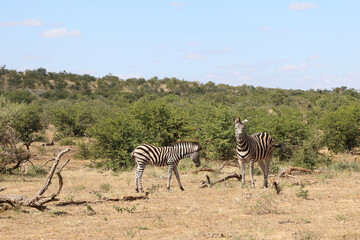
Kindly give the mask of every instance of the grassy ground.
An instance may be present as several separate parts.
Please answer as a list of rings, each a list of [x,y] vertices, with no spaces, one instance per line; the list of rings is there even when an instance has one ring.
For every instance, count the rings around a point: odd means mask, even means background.
[[[115,174],[109,171],[101,171],[87,167],[89,161],[73,160],[74,150],[70,154],[64,155],[63,160],[72,159],[63,171],[64,185],[60,196],[60,202],[85,200],[94,202],[86,205],[56,207],[56,201],[47,205],[50,210],[42,212],[31,208],[22,207],[14,209],[8,205],[0,206],[0,239],[221,239],[360,239],[360,172],[350,170],[346,167],[333,169],[323,169],[311,175],[298,175],[288,178],[271,177],[271,181],[278,180],[282,189],[281,194],[276,194],[274,189],[265,190],[261,188],[262,176],[256,176],[256,187],[251,190],[249,182],[243,189],[237,180],[230,180],[216,185],[211,188],[199,188],[199,184],[208,174],[213,180],[234,172],[240,172],[236,167],[225,167],[221,173],[204,173],[194,174],[188,160],[180,163],[180,175],[185,191],[179,189],[175,178],[172,179],[172,191],[166,189],[167,168],[146,167],[143,178],[144,188],[150,191],[149,199],[130,202],[96,202],[104,197],[115,198],[132,195],[139,196],[134,190],[134,171]],[[7,187],[6,193],[33,196],[43,184],[47,177],[11,176],[0,176],[0,188]],[[38,151],[34,164],[42,163],[57,153],[57,146]],[[57,181],[55,178],[48,193],[54,192],[57,187]],[[51,168],[49,163],[45,168]]]

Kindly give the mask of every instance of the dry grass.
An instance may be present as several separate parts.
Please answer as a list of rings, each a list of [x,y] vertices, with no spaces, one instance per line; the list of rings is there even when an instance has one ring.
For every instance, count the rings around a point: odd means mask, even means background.
[[[236,180],[230,180],[210,188],[199,189],[200,180],[205,180],[205,173],[193,174],[181,167],[181,178],[185,191],[179,189],[175,178],[171,180],[172,188],[171,192],[166,190],[167,169],[147,167],[144,173],[143,182],[144,188],[150,191],[149,199],[132,202],[113,202],[91,203],[86,205],[58,207],[53,203],[48,204],[49,210],[42,212],[29,208],[14,209],[6,205],[0,206],[0,239],[221,239],[355,239],[360,238],[359,226],[360,222],[360,172],[340,171],[330,170],[310,175],[300,175],[295,178],[280,178],[282,193],[277,195],[273,189],[266,191],[261,188],[262,176],[256,176],[256,188],[252,189],[247,186],[241,189],[241,183]],[[72,158],[68,166],[63,170],[64,186],[60,196],[60,201],[79,200],[96,201],[104,197],[115,198],[132,195],[137,195],[134,190],[134,171],[115,174],[109,171],[100,171],[86,167],[87,161],[73,160],[74,151],[69,155],[65,155],[63,159]],[[29,177],[1,176],[0,187],[7,187],[6,193],[10,193],[33,196],[42,185],[45,177]],[[49,155],[38,155],[36,164],[40,164],[57,152],[56,147],[47,147]],[[225,173],[210,176],[214,179],[240,170],[232,167],[227,167],[221,170]],[[301,188],[308,191],[307,198],[295,196]],[[55,190],[57,181],[52,182]]]

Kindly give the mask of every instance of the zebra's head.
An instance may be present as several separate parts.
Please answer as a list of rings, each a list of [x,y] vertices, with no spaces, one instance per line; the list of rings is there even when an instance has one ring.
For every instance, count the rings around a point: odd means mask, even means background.
[[[243,122],[242,120],[241,122],[240,117],[234,117],[235,133],[236,139],[238,140],[243,136],[241,135],[245,134],[245,126],[248,121],[246,118]]]
[[[201,165],[200,156],[201,145],[199,143],[195,142],[193,142],[194,146],[194,152],[189,155],[189,157],[194,163],[196,167],[199,167]]]

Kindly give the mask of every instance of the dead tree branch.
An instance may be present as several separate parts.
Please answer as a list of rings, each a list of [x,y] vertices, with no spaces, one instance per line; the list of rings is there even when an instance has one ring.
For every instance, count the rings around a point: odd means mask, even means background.
[[[39,191],[34,197],[30,198],[26,196],[21,196],[10,194],[4,195],[0,195],[0,203],[8,203],[12,205],[16,204],[24,206],[33,207],[41,210],[45,209],[44,204],[51,201],[55,201],[57,196],[60,194],[63,184],[63,179],[61,175],[61,171],[70,160],[70,159],[63,163],[63,164],[60,168],[56,173],[58,177],[59,181],[59,187],[57,192],[48,196],[43,196],[43,195],[49,187],[51,183],[52,178],[59,163],[62,156],[66,153],[70,151],[70,148],[67,148],[59,153],[55,160],[50,172],[48,175],[47,179],[42,187]]]
[[[101,203],[111,201],[117,202],[124,201],[129,201],[144,200],[149,199],[149,192],[146,192],[144,196],[125,196],[122,198],[109,198],[105,197],[101,200],[95,201],[88,201],[84,200],[76,201],[69,201],[57,203],[56,206],[63,206],[74,205],[93,204]]]
[[[288,168],[285,172],[284,170],[280,175],[281,177],[285,177],[291,175],[293,171],[299,172],[312,174],[313,172],[312,170],[304,168],[298,167],[292,167]]]
[[[201,188],[207,187],[211,187],[217,183],[222,182],[223,182],[229,179],[234,178],[239,179],[237,180],[241,181],[242,177],[236,173],[232,173],[234,174],[231,174],[225,177],[214,181],[210,181],[210,177],[207,175],[206,174],[207,182],[203,181],[201,182],[200,187]]]

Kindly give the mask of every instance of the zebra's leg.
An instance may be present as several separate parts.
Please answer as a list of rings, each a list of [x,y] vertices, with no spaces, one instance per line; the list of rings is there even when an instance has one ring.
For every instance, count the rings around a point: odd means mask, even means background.
[[[135,174],[135,189],[138,193],[139,192],[138,185],[140,186],[140,191],[143,192],[142,180],[142,176],[145,168],[145,165],[139,165],[139,163]]]
[[[254,161],[250,160],[249,163],[249,174],[251,178],[251,184],[253,188],[255,187],[254,176]]]
[[[243,187],[245,184],[245,161],[243,159],[239,159],[238,161],[241,168],[242,184]]]
[[[168,178],[167,185],[167,189],[170,190],[170,182],[172,175],[172,171],[174,170],[174,166],[173,165],[169,165],[168,168]]]
[[[184,189],[181,183],[180,178],[178,171],[177,166],[174,167],[174,172],[178,182],[179,186],[182,191],[184,191]]]
[[[267,187],[267,183],[266,170],[265,165],[263,160],[260,160],[258,163],[263,173],[264,179],[264,187]]]
[[[139,192],[138,185],[138,180],[139,170],[137,167],[135,174],[135,191],[138,192]]]
[[[267,189],[268,185],[268,177],[270,166],[270,162],[272,155],[271,153],[265,160],[265,167],[264,182],[264,187],[266,187]]]

